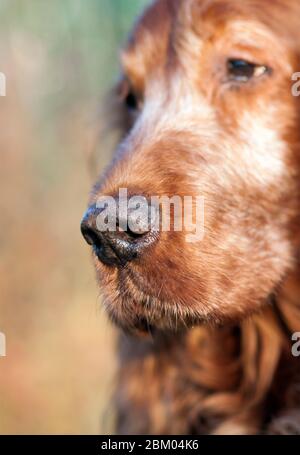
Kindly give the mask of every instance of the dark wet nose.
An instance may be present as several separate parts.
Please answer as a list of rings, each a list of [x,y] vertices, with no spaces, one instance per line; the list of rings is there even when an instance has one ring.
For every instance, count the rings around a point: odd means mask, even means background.
[[[124,265],[128,262],[142,255],[147,248],[157,239],[158,231],[151,228],[151,216],[145,213],[139,216],[135,219],[137,228],[132,230],[129,222],[134,215],[133,211],[128,208],[124,215],[118,210],[114,213],[109,214],[109,209],[105,208],[106,212],[106,219],[111,215],[111,221],[115,216],[115,221],[109,227],[104,228],[101,222],[103,215],[99,224],[98,216],[103,214],[104,207],[99,208],[95,205],[91,205],[85,213],[81,223],[81,232],[87,243],[93,247],[93,249],[99,260],[108,265]],[[118,209],[118,202],[116,199],[116,206]]]

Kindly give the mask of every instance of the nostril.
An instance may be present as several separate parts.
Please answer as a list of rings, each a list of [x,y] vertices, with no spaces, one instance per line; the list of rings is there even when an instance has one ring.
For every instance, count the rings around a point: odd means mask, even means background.
[[[88,244],[92,246],[94,252],[100,261],[108,265],[117,265],[120,261],[113,246],[112,238],[109,237],[108,233],[102,233],[98,231],[96,226],[94,222],[88,217],[84,217],[84,218],[81,224],[81,231],[84,238]]]
[[[93,206],[88,208],[88,209],[84,215],[80,225],[81,231],[82,234],[84,238],[89,245],[93,245],[99,241],[98,234],[96,226],[96,218],[97,214],[94,206]]]
[[[81,224],[81,232],[84,238],[89,245],[93,245],[97,246],[98,242],[100,243],[100,240],[98,236],[92,228],[84,223],[83,221]]]

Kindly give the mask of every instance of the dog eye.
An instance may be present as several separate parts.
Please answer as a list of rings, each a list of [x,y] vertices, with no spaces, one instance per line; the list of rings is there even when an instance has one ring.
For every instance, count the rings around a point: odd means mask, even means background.
[[[263,65],[259,65],[240,59],[229,59],[227,63],[227,69],[230,79],[240,82],[246,82],[255,77],[260,77],[268,71],[268,67]]]
[[[125,104],[128,110],[131,111],[137,111],[139,107],[139,103],[137,98],[133,92],[129,92],[126,97],[125,100]]]

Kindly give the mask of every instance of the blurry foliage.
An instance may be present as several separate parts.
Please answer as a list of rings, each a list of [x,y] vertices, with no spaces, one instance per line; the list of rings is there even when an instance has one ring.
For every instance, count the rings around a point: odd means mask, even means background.
[[[96,91],[106,89],[110,84],[112,75],[118,67],[116,50],[123,41],[136,14],[146,4],[146,0],[40,0],[0,0],[0,28],[6,32],[13,29],[20,31],[27,31],[44,45],[48,54],[49,62],[52,66],[49,75],[49,85],[55,90],[65,89],[64,96],[69,102],[75,96],[93,96]],[[62,85],[60,79],[63,75],[63,68],[68,66],[68,75],[74,78],[71,84]]]
[[[10,44],[12,52],[23,53],[23,59],[28,61],[26,66],[39,66],[40,74],[32,78],[32,87],[23,86],[28,106],[37,123],[36,128],[42,129],[45,140],[43,150],[37,150],[37,165],[47,179],[56,179],[64,174],[64,166],[54,169],[51,160],[51,150],[57,146],[57,127],[61,122],[61,118],[81,103],[99,102],[118,76],[118,52],[120,44],[124,41],[133,19],[146,3],[145,0],[23,0],[0,0],[0,36],[11,36]],[[28,68],[34,72],[35,68]]]
[[[118,72],[118,49],[136,16],[143,8],[146,0],[0,0],[0,70],[7,76],[7,96],[0,99],[0,229],[3,234],[0,239],[0,328],[7,336],[7,357],[0,359],[0,433],[89,433],[112,431],[109,401],[114,368],[112,332],[105,316],[99,315],[100,304],[88,247],[80,236],[79,226],[92,182],[88,170],[86,150],[89,139],[89,130],[97,126],[91,121],[102,96],[116,79]],[[99,152],[101,164],[109,160],[109,152],[100,145]]]

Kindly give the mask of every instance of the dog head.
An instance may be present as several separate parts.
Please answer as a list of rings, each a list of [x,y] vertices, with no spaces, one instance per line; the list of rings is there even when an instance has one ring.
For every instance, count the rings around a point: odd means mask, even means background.
[[[153,327],[164,330],[204,323],[222,323],[239,320],[261,308],[278,287],[295,262],[299,243],[300,127],[300,97],[296,96],[292,75],[300,69],[300,5],[298,0],[243,0],[159,0],[153,3],[138,22],[122,54],[122,77],[116,90],[119,98],[118,109],[124,113],[124,136],[115,153],[113,161],[93,189],[89,209],[82,222],[83,235],[93,247],[97,275],[105,297],[104,302],[110,317],[120,326],[129,330]],[[128,197],[148,203],[152,196],[174,198],[168,210],[171,220],[170,229],[163,229],[161,220],[166,208],[160,201],[154,217],[160,221],[154,228],[152,211],[134,212],[127,203],[122,215],[120,189]],[[97,221],[109,204],[102,206],[96,202],[104,196],[110,196],[111,206],[105,214],[107,219],[116,208],[115,230],[100,231]],[[120,227],[124,220],[140,222],[139,229]],[[181,227],[175,230],[175,221],[182,219]],[[191,202],[188,210],[184,210],[186,201]]]

